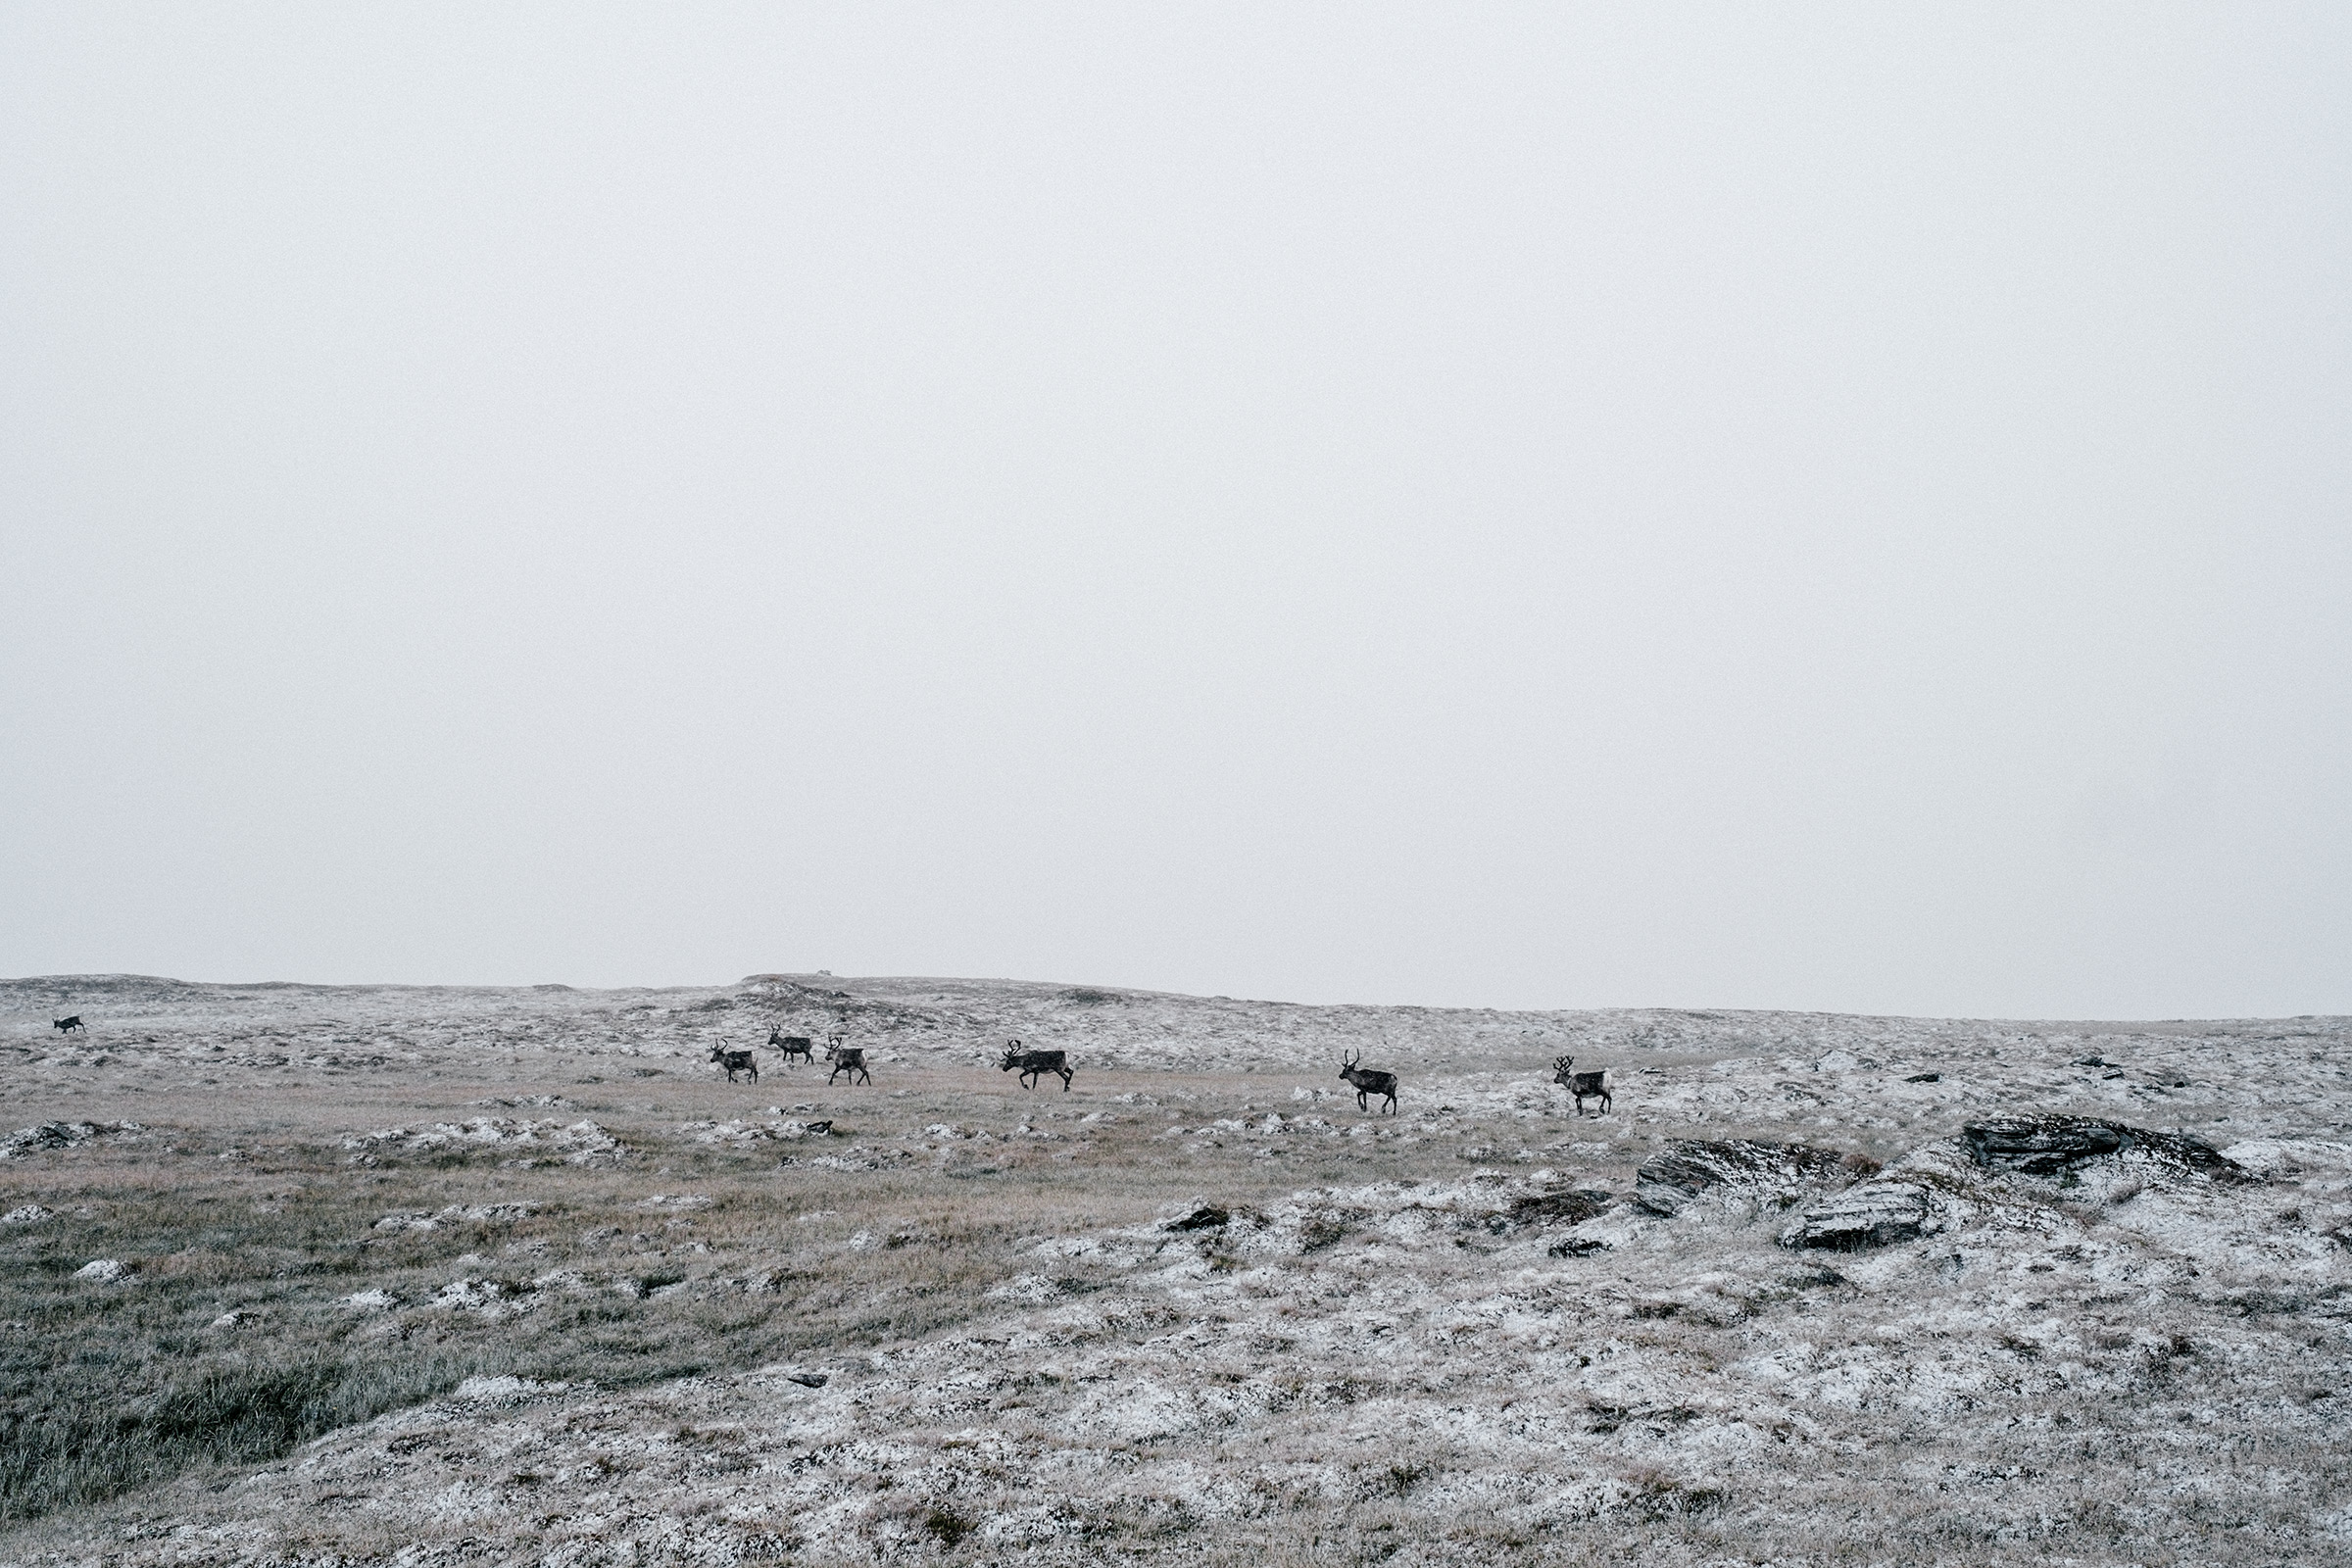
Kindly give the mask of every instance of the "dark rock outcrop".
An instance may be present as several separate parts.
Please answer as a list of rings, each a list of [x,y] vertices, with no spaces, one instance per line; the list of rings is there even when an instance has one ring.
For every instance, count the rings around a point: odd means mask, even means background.
[[[1858,1185],[1804,1212],[1800,1221],[1782,1236],[1783,1246],[1851,1251],[1875,1249],[1916,1239],[1938,1227],[1930,1195],[1920,1186],[1896,1180],[1875,1180]]]
[[[1841,1154],[1802,1145],[1741,1140],[1677,1141],[1638,1168],[1637,1201],[1656,1214],[1672,1215],[1695,1199],[1720,1193],[1793,1200],[1807,1186],[1838,1178],[1843,1169]]]
[[[146,1129],[139,1123],[73,1122],[60,1120],[19,1130],[0,1139],[0,1159],[23,1157],[32,1153],[73,1148],[91,1141],[135,1142],[144,1135]]]
[[[2073,1116],[2049,1115],[2000,1118],[1966,1125],[1962,1132],[1972,1157],[1980,1167],[2045,1176],[2057,1175],[2083,1161],[2119,1153],[2131,1143],[2129,1130],[2119,1123]]]
[[[1515,1200],[1506,1217],[1515,1225],[1557,1223],[1577,1224],[1592,1218],[1605,1211],[1615,1200],[1615,1195],[1598,1189],[1545,1191],[1527,1195]]]
[[[2167,1168],[2168,1173],[2193,1175],[2228,1184],[2258,1183],[2264,1179],[2222,1153],[2214,1145],[2192,1135],[2126,1128],[2132,1139],[2130,1158]]]
[[[2152,1131],[2103,1119],[2042,1114],[1968,1123],[1960,1139],[1928,1145],[1881,1175],[1812,1203],[1779,1238],[1784,1247],[1851,1251],[1886,1247],[1938,1233],[1954,1225],[2032,1222],[2035,1213],[2048,1213],[2047,1202],[1997,1179],[2003,1173],[2033,1176],[2089,1192],[2136,1191],[2142,1182],[2167,1187],[2258,1182],[2262,1179],[2200,1139],[2186,1134]]]
[[[1963,1137],[1972,1157],[1980,1167],[2048,1177],[2063,1176],[2089,1161],[2129,1156],[2166,1168],[2170,1173],[2201,1176],[2229,1183],[2258,1180],[2204,1140],[2185,1134],[2158,1132],[2099,1119],[2055,1114],[1992,1119],[1964,1126]]]

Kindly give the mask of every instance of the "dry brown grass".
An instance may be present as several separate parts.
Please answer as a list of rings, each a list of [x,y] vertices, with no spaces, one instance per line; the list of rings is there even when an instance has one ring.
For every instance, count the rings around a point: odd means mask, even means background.
[[[509,1097],[566,1093],[561,1116],[598,1118],[633,1150],[616,1169],[511,1168],[502,1150],[356,1159],[341,1144],[368,1109],[333,1100],[204,1106],[204,1125],[156,1124],[150,1139],[0,1165],[0,1210],[39,1203],[61,1219],[0,1233],[1,1519],[25,1519],[113,1495],[186,1469],[270,1459],[317,1434],[445,1393],[468,1376],[507,1375],[615,1388],[906,1342],[956,1326],[981,1307],[986,1290],[1019,1271],[1005,1244],[1027,1234],[1077,1234],[1140,1222],[1167,1204],[1171,1177],[1246,1201],[1321,1181],[1414,1169],[1423,1158],[1384,1150],[1275,1163],[1243,1145],[1171,1156],[1141,1115],[1087,1126],[1081,1150],[1069,1143],[1091,1100],[1055,1101],[968,1072],[908,1092],[822,1090],[804,1073],[769,1072],[765,1093],[694,1081],[632,1083],[625,1101],[574,1083],[502,1084]],[[1032,1121],[1057,1141],[1006,1139],[976,1158],[860,1171],[822,1169],[808,1159],[919,1139],[921,1127],[947,1119],[1003,1129]],[[738,1149],[698,1145],[678,1133],[682,1123],[759,1113],[786,1086],[816,1094],[836,1124],[828,1139]],[[452,1313],[427,1305],[456,1271],[509,1292],[560,1271],[581,1274],[590,1290],[507,1318]],[[1152,1086],[1200,1121],[1239,1110],[1250,1086],[1176,1078]],[[528,1216],[489,1223],[443,1219],[431,1231],[378,1232],[380,1217],[488,1204],[528,1205]],[[398,1107],[403,1125],[493,1114],[549,1115],[428,1095]],[[129,1263],[135,1284],[94,1289],[74,1272],[98,1256]],[[383,1314],[356,1311],[339,1299],[364,1289],[387,1292],[403,1305]],[[708,1204],[649,1212],[648,1200],[685,1191]],[[1079,1292],[1102,1271],[1075,1261],[1062,1271]],[[230,1312],[251,1315],[234,1329],[211,1326]]]

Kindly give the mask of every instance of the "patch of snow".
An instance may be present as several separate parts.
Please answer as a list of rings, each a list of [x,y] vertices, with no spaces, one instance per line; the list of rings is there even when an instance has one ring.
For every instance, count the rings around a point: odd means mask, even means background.
[[[457,1400],[505,1404],[518,1404],[530,1399],[563,1394],[574,1386],[566,1382],[544,1382],[513,1375],[477,1376],[466,1378],[452,1393],[451,1397]]]

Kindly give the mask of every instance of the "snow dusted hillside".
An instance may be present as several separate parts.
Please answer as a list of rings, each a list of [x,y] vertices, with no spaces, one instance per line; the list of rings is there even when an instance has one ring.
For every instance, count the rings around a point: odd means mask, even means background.
[[[1446,1561],[2306,1563],[2352,1559],[2352,1469],[2339,1403],[2352,1358],[2352,1021],[2002,1023],[1672,1010],[1534,1013],[1284,1004],[1006,982],[767,976],[721,989],[627,992],[200,986],[121,977],[0,984],[15,1136],[0,1166],[23,1258],[55,1259],[43,1312],[167,1298],[195,1243],[174,1232],[105,1280],[70,1275],[130,1194],[163,1184],[267,1183],[261,1203],[318,1202],[318,1283],[189,1285],[186,1313],[223,1366],[276,1353],[214,1320],[244,1309],[345,1365],[440,1346],[450,1370],[382,1413],[227,1471],[202,1467],[17,1525],[0,1555],[15,1562]],[[712,1045],[761,1046],[771,1028],[863,1046],[875,1084],[855,1090],[763,1050],[758,1085],[719,1082]],[[641,1381],[603,1336],[668,1324],[746,1349],[687,1375]],[[1023,1092],[994,1062],[1009,1038],[1071,1054],[1076,1086]],[[1363,1115],[1337,1065],[1351,1053],[1402,1075],[1401,1115]],[[1578,1117],[1551,1062],[1609,1070],[1614,1111]],[[88,1036],[47,1029],[78,1009]]]

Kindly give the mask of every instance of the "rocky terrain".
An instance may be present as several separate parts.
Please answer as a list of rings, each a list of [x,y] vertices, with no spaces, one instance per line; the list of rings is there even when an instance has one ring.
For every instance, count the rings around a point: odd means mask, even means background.
[[[2352,1559],[2344,1375],[2352,1356],[2352,1020],[2007,1023],[1672,1010],[1540,1013],[1298,1005],[1010,982],[759,975],[727,988],[620,992],[198,985],[126,976],[0,981],[0,1252],[6,1253],[0,1561],[29,1563],[1449,1562],[2305,1564]],[[771,1028],[864,1048],[874,1083],[856,1088],[763,1047]],[[996,1061],[1007,1039],[1070,1054],[1075,1085],[1023,1090]],[[1402,1077],[1398,1115],[1362,1112],[1338,1064],[1351,1054]],[[1607,1070],[1611,1111],[1579,1117],[1552,1065]],[[717,1045],[755,1049],[762,1076],[730,1086],[708,1058]]]

